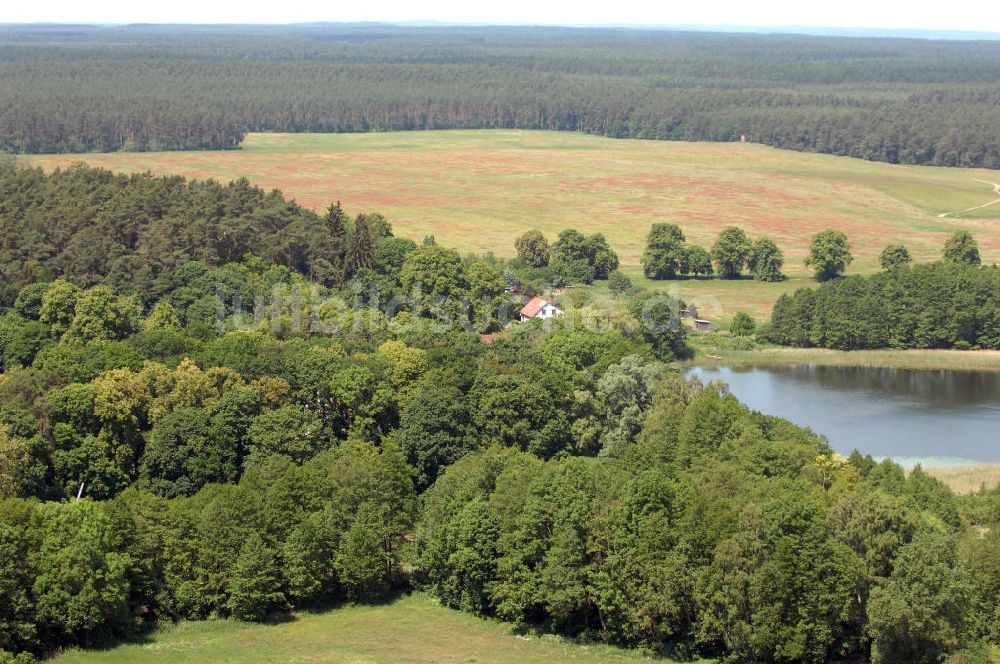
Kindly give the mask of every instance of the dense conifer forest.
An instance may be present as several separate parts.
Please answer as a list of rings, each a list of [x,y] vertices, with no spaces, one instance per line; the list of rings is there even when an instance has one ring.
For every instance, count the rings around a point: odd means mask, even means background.
[[[371,25],[307,25],[288,27],[161,27],[0,26],[0,150],[31,153],[133,150],[234,149],[250,131],[345,132],[463,128],[515,128],[578,131],[623,138],[724,141],[749,140],[775,146],[906,164],[1000,167],[1000,44],[993,42],[695,33],[630,30],[545,28],[411,28]]]
[[[1000,267],[982,266],[977,242],[969,231],[955,231],[944,245],[940,262],[912,266],[909,251],[901,244],[889,244],[881,254],[883,271],[875,275],[842,277],[843,269],[852,261],[846,235],[828,229],[814,237],[812,253],[808,262],[815,266],[817,278],[825,282],[817,289],[799,289],[793,294],[782,295],[773,307],[771,325],[761,335],[781,344],[850,350],[880,348],[907,348],[1000,349]]]
[[[853,276],[832,280],[815,289],[801,289],[791,295],[783,295],[775,305],[769,337],[776,342],[790,345],[823,347],[847,350],[878,348],[977,348],[1000,349],[1000,268],[950,264],[941,262],[902,268],[870,277]]]
[[[856,454],[843,459],[816,433],[743,407],[722,385],[686,381],[671,361],[689,353],[676,301],[636,291],[616,270],[617,258],[604,239],[567,229],[550,245],[537,232],[520,237],[516,260],[461,255],[427,238],[419,243],[393,235],[391,221],[377,214],[350,216],[335,203],[321,216],[239,180],[231,184],[121,175],[80,166],[50,174],[0,165],[0,236],[3,240],[0,353],[0,661],[26,663],[66,646],[103,644],[179,619],[267,620],[294,609],[383,600],[411,588],[425,589],[448,606],[582,639],[642,647],[684,658],[702,655],[744,662],[891,662],[986,661],[988,645],[1000,641],[1000,489],[959,497],[928,474]],[[535,294],[538,279],[563,274],[610,280],[621,306],[615,312],[511,325],[497,336],[505,304]]]

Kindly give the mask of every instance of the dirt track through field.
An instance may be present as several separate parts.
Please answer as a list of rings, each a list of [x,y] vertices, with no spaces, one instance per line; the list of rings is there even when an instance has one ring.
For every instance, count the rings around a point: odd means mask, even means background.
[[[963,213],[981,209],[1000,203],[1000,198],[999,198],[985,204],[977,206],[954,212],[948,212],[937,215],[940,218],[946,218],[961,214]],[[1000,184],[995,183],[982,180],[976,179],[977,182],[980,182],[993,186],[993,193],[1000,194]]]

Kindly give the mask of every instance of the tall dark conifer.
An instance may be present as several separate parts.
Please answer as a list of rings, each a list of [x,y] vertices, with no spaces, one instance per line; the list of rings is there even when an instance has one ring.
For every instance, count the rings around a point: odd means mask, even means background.
[[[345,261],[345,276],[348,280],[361,269],[371,267],[374,261],[374,245],[375,241],[367,219],[364,215],[358,215],[355,220],[353,231],[348,235],[347,250]]]
[[[323,249],[323,259],[329,264],[331,273],[330,280],[336,283],[341,283],[345,278],[345,260],[348,244],[347,216],[342,207],[339,200],[335,204],[329,206],[324,216],[328,237]]]

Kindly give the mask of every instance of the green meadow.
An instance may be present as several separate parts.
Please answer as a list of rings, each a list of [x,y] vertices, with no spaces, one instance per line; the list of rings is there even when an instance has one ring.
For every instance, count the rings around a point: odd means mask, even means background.
[[[222,620],[182,623],[156,632],[144,640],[106,649],[69,651],[51,660],[55,664],[220,664],[224,663],[275,664],[335,663],[378,664],[449,662],[475,662],[479,664],[531,664],[619,662],[623,664],[670,662],[602,645],[580,645],[555,636],[527,636],[516,634],[508,624],[482,619],[442,607],[430,597],[419,593],[382,605],[344,607],[320,613],[299,613],[291,621],[261,625]]]

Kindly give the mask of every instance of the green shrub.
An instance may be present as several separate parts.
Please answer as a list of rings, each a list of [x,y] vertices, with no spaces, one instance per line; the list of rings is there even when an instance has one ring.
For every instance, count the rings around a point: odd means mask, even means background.
[[[747,337],[754,334],[756,327],[756,323],[749,315],[744,312],[738,312],[734,317],[730,326],[730,332],[733,336],[742,337]]]

